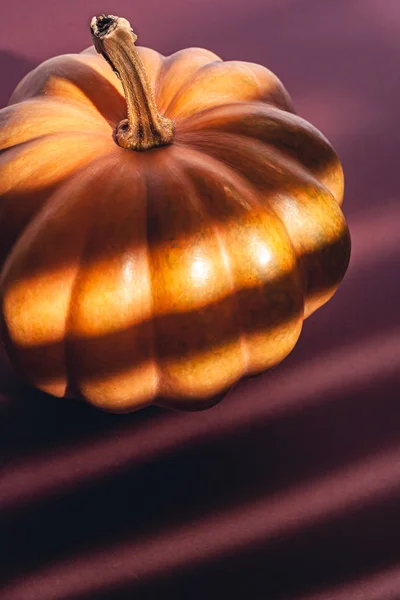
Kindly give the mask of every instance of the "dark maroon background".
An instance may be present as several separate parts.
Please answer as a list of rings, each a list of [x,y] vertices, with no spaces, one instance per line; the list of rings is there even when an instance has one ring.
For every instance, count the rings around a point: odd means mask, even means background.
[[[344,209],[352,231],[353,251],[349,272],[336,298],[306,322],[300,342],[289,358],[273,372],[239,385],[218,407],[199,414],[178,414],[152,408],[129,416],[109,416],[77,403],[55,400],[26,389],[9,371],[4,361],[0,381],[1,442],[6,460],[1,482],[4,556],[0,562],[4,570],[2,600],[129,600],[250,598],[264,600],[387,600],[400,598],[400,215],[399,192],[400,162],[400,0],[176,0],[96,1],[12,0],[2,11],[0,22],[1,104],[5,103],[18,79],[43,59],[62,52],[77,51],[90,44],[88,18],[103,11],[128,17],[142,43],[167,54],[187,46],[208,47],[226,59],[241,59],[265,64],[279,75],[291,93],[299,113],[319,127],[331,139],[343,161],[347,183]]]

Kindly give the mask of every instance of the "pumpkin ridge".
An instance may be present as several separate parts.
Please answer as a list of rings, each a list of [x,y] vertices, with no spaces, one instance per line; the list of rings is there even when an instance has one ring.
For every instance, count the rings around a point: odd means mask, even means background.
[[[247,61],[232,60],[230,61],[226,61],[226,63],[245,69],[249,76],[251,77],[258,89],[260,94],[260,98],[259,102],[278,109],[284,112],[293,113],[294,109],[288,92],[279,79],[271,70],[264,66],[253,62]],[[262,95],[263,90],[258,77],[254,71],[255,68],[261,73],[268,74],[273,79],[277,89],[271,98],[271,93],[266,99]]]
[[[20,150],[25,148],[29,150],[29,146],[32,145],[32,150],[36,149],[35,146],[39,143],[44,142],[58,138],[87,138],[91,136],[97,140],[104,140],[108,137],[103,133],[98,134],[89,130],[90,131],[68,132],[57,132],[40,135],[3,149],[0,153],[0,159],[4,158],[5,168],[10,160],[9,154],[14,152],[18,154]],[[3,193],[7,193],[14,185],[10,184],[9,188],[5,188]],[[5,204],[0,194],[0,209]],[[99,158],[98,155],[91,160],[95,160]],[[107,151],[102,154],[105,155],[111,151]],[[4,160],[0,160],[0,169],[2,161]]]
[[[217,61],[217,60],[210,63],[207,63],[203,65],[193,73],[190,77],[185,83],[184,85],[179,88],[171,100],[168,104],[164,109],[164,112],[167,116],[173,108],[179,98],[179,96],[183,94],[187,88],[191,87],[190,86],[201,71],[205,70],[211,64],[215,64],[219,62],[223,63],[226,61]],[[175,119],[178,121],[181,119]]]
[[[233,202],[239,211],[246,209],[242,217],[246,219],[247,224],[246,212],[251,213],[258,211],[262,221],[270,216],[279,224],[282,246],[285,246],[293,262],[290,275],[284,271],[278,275],[274,274],[269,282],[265,279],[251,284],[251,294],[247,286],[243,288],[239,285],[238,273],[236,273],[234,280],[238,309],[240,316],[239,322],[246,341],[247,366],[246,373],[255,373],[261,370],[254,366],[254,361],[250,357],[255,355],[253,350],[252,339],[254,335],[254,329],[245,325],[249,303],[254,302],[257,295],[257,304],[263,304],[262,296],[263,290],[276,280],[280,281],[279,285],[294,294],[293,281],[301,282],[302,278],[302,269],[292,241],[283,222],[272,206],[266,206],[262,201],[258,193],[254,192],[248,180],[224,163],[212,156],[206,155],[207,163],[204,162],[204,154],[196,150],[190,149],[190,155],[184,154],[181,158],[191,172],[192,178],[196,175],[198,188],[204,185],[203,194],[207,195],[208,186],[207,177],[209,177],[209,182],[218,181],[228,181],[235,193],[225,197],[229,198],[228,205]],[[294,299],[294,304],[298,307],[291,311],[289,320],[292,324],[292,336],[297,340],[300,333],[304,310],[304,288],[300,298]],[[229,223],[234,223],[240,213],[234,212],[227,217]],[[261,318],[258,329],[267,336],[270,328],[270,323],[264,332]],[[222,192],[216,188],[210,192],[210,198]],[[218,221],[219,230],[223,222],[219,216]],[[249,230],[255,226],[250,219]],[[284,283],[285,278],[292,282],[286,285]],[[234,238],[233,245],[238,243]],[[245,248],[249,240],[245,240]],[[209,214],[212,214],[212,210],[208,209]],[[209,206],[215,206],[211,201]],[[206,178],[203,172],[207,173]]]
[[[315,127],[299,116],[271,105],[259,102],[248,102],[244,103],[234,103],[207,108],[184,118],[176,125],[177,138],[185,139],[185,135],[201,134],[205,132],[219,132],[228,133],[254,139],[275,148],[296,161],[327,187],[341,206],[343,198],[343,171],[336,152],[325,136]]]
[[[32,98],[57,98],[62,102],[69,103],[85,108],[106,121],[113,124],[126,115],[126,104],[123,94],[120,89],[120,82],[112,72],[108,73],[108,65],[104,62],[104,67],[98,56],[74,54],[70,53],[49,59],[27,74],[18,85],[10,98],[9,105],[17,104]],[[52,82],[56,84],[56,88],[51,88]],[[57,87],[57,82],[62,85],[59,90]],[[101,67],[97,70],[94,65]],[[102,88],[102,94],[98,93]]]
[[[290,173],[291,183],[311,184],[318,188],[322,188],[334,199],[333,195],[323,182],[296,159],[268,142],[243,135],[231,133],[221,133],[217,131],[207,131],[190,134],[180,133],[178,141],[182,144],[213,157],[234,170],[238,169],[241,174],[254,188],[258,188],[251,176],[246,174],[245,165],[239,160],[239,153],[248,154],[251,150],[258,158],[263,149],[269,151],[268,162],[264,161],[263,166],[268,168],[275,181],[268,181],[264,174],[262,178],[264,186],[278,187],[282,185],[281,179],[288,181],[288,170]],[[234,156],[233,151],[237,154],[237,164],[230,162],[228,157]],[[226,152],[226,157],[219,156],[219,151]],[[242,148],[247,143],[245,152]]]
[[[182,167],[179,157],[179,150],[171,145],[168,158],[161,155],[159,161],[152,161],[152,173],[149,197],[148,227],[151,234],[149,241],[153,296],[154,302],[153,319],[156,324],[155,335],[157,356],[162,356],[159,360],[161,379],[159,404],[176,407],[176,400],[183,402],[191,398],[202,405],[210,400],[210,391],[223,388],[217,365],[228,365],[227,377],[236,381],[244,369],[236,321],[232,316],[233,303],[231,285],[228,281],[217,238],[196,189]],[[208,377],[194,378],[195,373],[204,368]],[[182,227],[186,223],[186,236],[181,240]],[[169,227],[165,228],[165,218],[168,214]],[[210,353],[211,344],[217,351]],[[174,276],[168,276],[174,269]]]
[[[0,265],[4,264],[3,262],[3,253],[6,252],[11,260],[14,248],[25,231],[51,203],[54,196],[61,192],[62,188],[69,183],[71,174],[67,172],[57,181],[50,186],[45,186],[36,190],[33,187],[32,194],[39,194],[38,206],[26,216],[20,225],[13,240],[7,240],[12,243],[3,248],[0,241]],[[0,225],[7,217],[7,211],[11,208],[13,203],[23,195],[22,192],[15,194],[11,193],[10,197],[7,198],[7,194],[12,190],[12,184],[8,189],[4,191],[4,196],[0,195]],[[78,169],[73,169],[73,176],[81,176],[82,171],[99,160],[99,157],[92,157],[87,160],[86,164],[81,165]],[[34,143],[36,139],[23,142],[8,149],[11,153],[14,149],[17,151],[19,147],[29,146],[29,144]],[[53,137],[53,135],[57,136],[60,134],[49,134],[44,136],[41,136],[37,139]],[[2,154],[0,151],[0,167],[1,163]],[[6,229],[10,234],[10,226]],[[44,192],[42,199],[41,197],[42,189]],[[5,156],[8,161],[7,151]],[[104,158],[109,153],[104,153]]]
[[[234,277],[232,270],[232,261],[221,231],[221,221],[216,222],[213,217],[203,198],[199,185],[195,181],[192,174],[191,176],[187,169],[185,171],[197,192],[197,196],[204,212],[208,217],[219,246],[222,258],[222,262],[225,267],[231,287],[232,297],[236,307],[236,321],[238,332],[238,336],[241,349],[243,364],[243,373],[246,373],[249,365],[249,358],[248,345],[241,316],[241,308],[237,301]]]
[[[204,107],[249,102],[262,102],[292,112],[292,106],[288,94],[279,79],[269,69],[253,63],[232,60],[230,61],[216,61],[204,65],[196,71],[187,83],[181,88],[166,112],[170,118],[181,119],[187,115],[200,110]],[[257,67],[260,75],[257,75],[251,67]],[[265,80],[261,81],[261,72]],[[226,86],[221,86],[221,82],[225,82]]]
[[[180,56],[184,57],[190,52],[198,50],[204,51],[203,49],[194,47],[184,49],[180,50],[168,56],[164,57],[164,63],[160,74],[162,77],[158,82],[158,86],[155,94],[157,101],[161,100],[163,92],[163,86],[168,72],[174,64],[175,59],[179,61],[177,65],[179,68],[179,62]],[[215,62],[224,62],[218,56],[211,52],[209,53],[215,57],[215,60],[210,60],[210,62],[200,65],[195,70],[178,89],[166,105],[162,107],[163,114],[167,114],[170,106],[181,93],[185,86],[189,84],[194,77],[195,77],[199,70],[206,66]]]
[[[0,149],[2,139],[7,140],[10,147],[16,144],[10,140],[14,138],[21,140],[21,128],[25,135],[24,142],[40,135],[47,135],[60,133],[83,132],[101,132],[107,128],[103,120],[96,117],[92,111],[82,111],[81,107],[56,97],[46,97],[44,98],[34,97],[4,108],[0,113],[0,124],[1,128],[0,139]],[[54,109],[55,114],[48,116],[48,108]],[[58,120],[61,116],[65,129],[61,128]],[[13,136],[13,129],[17,130]],[[43,106],[47,107],[43,111]]]
[[[26,246],[31,247],[32,241],[28,237],[33,234],[34,243],[37,243],[37,234],[34,229],[40,227],[41,235],[49,227],[47,211],[56,212],[61,207],[65,206],[65,194],[69,187],[73,186],[74,182],[81,177],[81,172],[91,165],[86,165],[71,178],[61,182],[60,186],[50,195],[36,214],[32,217],[18,236],[12,248],[10,249],[6,265],[3,269],[0,283],[1,295],[2,299],[7,291],[10,272],[13,281],[12,273],[15,263],[18,263],[18,251]],[[57,383],[57,391],[52,387],[51,391],[48,386],[48,382],[43,383],[32,380],[32,374],[30,374],[31,383],[46,391],[58,396],[64,396],[68,394],[69,372],[66,347],[68,323],[68,319],[71,308],[71,299],[75,283],[79,274],[80,264],[77,264],[70,285],[67,304],[68,309],[63,320],[64,324],[63,335],[57,341],[56,346],[56,351],[50,354],[58,355],[62,354],[62,359],[57,362],[57,369],[56,380],[62,380],[61,387],[63,391],[60,391],[60,383]],[[87,222],[86,232],[91,223]],[[7,331],[8,331],[7,321],[4,320]],[[23,258],[22,266],[27,261]],[[85,240],[85,232],[81,235]],[[61,365],[62,372],[58,369]],[[49,344],[50,350],[53,347]],[[63,345],[61,350],[60,343]]]
[[[278,216],[285,226],[303,268],[307,291],[306,314],[313,312],[315,303],[325,303],[337,288],[344,274],[348,261],[347,242],[348,232],[343,214],[337,202],[329,189],[305,168],[285,153],[258,140],[249,139],[244,136],[214,132],[207,135],[195,132],[189,142],[188,135],[184,141],[188,146],[215,158],[241,174],[257,192],[257,194]],[[324,256],[328,264],[327,273],[334,278],[329,286],[333,289],[331,294],[319,292],[318,298],[313,300],[313,290],[316,277],[323,277],[324,270],[319,266]],[[331,258],[339,261],[334,270],[329,262]],[[315,252],[320,256],[316,263]],[[310,217],[315,226],[310,226]],[[258,165],[262,165],[262,170],[258,171]],[[299,215],[294,218],[293,210]],[[341,250],[335,252],[336,247]]]
[[[101,264],[99,249],[103,250],[103,239],[106,249],[104,257],[107,261],[108,248],[115,250],[109,273],[112,281],[120,278],[125,269],[125,258],[130,263],[129,254],[139,252],[135,245],[132,251],[130,244],[130,228],[115,230],[115,217],[109,217],[109,213],[115,203],[115,198],[119,195],[119,206],[126,206],[128,226],[137,213],[130,201],[133,192],[127,190],[120,195],[121,185],[118,176],[107,180],[107,173],[110,169],[130,181],[130,162],[122,162],[117,152],[114,158],[114,167],[105,159],[103,163],[97,164],[86,185],[90,187],[90,181],[94,182],[96,195],[91,200],[90,211],[92,218],[87,218],[88,234],[79,257],[79,264],[70,302],[66,339],[67,345],[66,361],[70,366],[71,375],[69,389],[70,393],[106,409],[110,402],[115,402],[115,410],[131,410],[139,404],[143,407],[153,401],[156,382],[153,365],[148,369],[147,378],[148,382],[145,398],[142,389],[138,390],[133,386],[127,399],[125,389],[118,399],[112,395],[116,381],[126,388],[126,379],[130,381],[135,372],[136,364],[132,363],[131,352],[138,353],[139,370],[150,358],[145,350],[142,356],[140,340],[143,322],[147,322],[147,298],[145,315],[140,308],[138,322],[135,310],[133,324],[131,324],[132,310],[132,287],[136,285],[134,281],[128,281],[127,293],[129,298],[125,304],[119,304],[118,290],[112,282],[111,289],[118,294],[110,294],[110,289],[99,275],[97,264]],[[113,351],[119,356],[122,350],[128,359],[125,369],[110,374],[104,365],[104,361],[113,350],[113,346],[107,343],[108,335],[111,340],[114,334],[121,338]],[[144,199],[139,191],[145,189],[145,185],[134,186],[134,203],[140,201],[143,206],[139,213],[144,213]],[[99,353],[88,352],[88,347],[94,338],[98,338]],[[87,316],[89,307],[94,316],[88,321]],[[116,236],[119,230],[118,239],[123,238],[119,248]],[[106,321],[101,318],[101,310],[105,311]],[[135,170],[134,179],[140,182],[140,178]],[[101,184],[96,176],[101,173]],[[142,301],[138,302],[138,307],[142,306]],[[100,386],[103,392],[98,392]]]

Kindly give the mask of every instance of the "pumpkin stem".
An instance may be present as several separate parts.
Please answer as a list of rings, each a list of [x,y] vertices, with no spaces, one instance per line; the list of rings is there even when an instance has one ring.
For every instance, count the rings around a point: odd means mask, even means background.
[[[145,69],[135,45],[137,37],[133,32],[129,23],[126,19],[110,15],[101,15],[92,19],[90,26],[95,47],[98,53],[103,55],[121,81],[124,90],[127,107],[127,118],[120,122],[116,130],[116,139],[119,146],[126,149],[141,151],[169,144],[173,141],[174,130],[172,121],[161,115],[158,111],[155,100]]]

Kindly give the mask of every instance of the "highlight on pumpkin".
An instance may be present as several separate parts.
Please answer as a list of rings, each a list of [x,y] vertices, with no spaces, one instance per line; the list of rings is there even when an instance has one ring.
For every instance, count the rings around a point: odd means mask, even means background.
[[[208,50],[190,48],[166,57],[135,44],[136,39],[126,19],[103,15],[92,20],[91,31],[96,46],[77,54],[51,58],[25,77],[14,92],[10,106],[0,112],[0,283],[2,338],[12,362],[30,383],[56,396],[78,396],[108,411],[132,411],[153,402],[176,408],[195,409],[213,405],[238,379],[269,369],[284,359],[297,342],[304,319],[332,297],[345,273],[349,260],[350,238],[342,210],[343,174],[339,159],[324,135],[294,113],[290,97],[277,77],[261,65],[221,59]]]

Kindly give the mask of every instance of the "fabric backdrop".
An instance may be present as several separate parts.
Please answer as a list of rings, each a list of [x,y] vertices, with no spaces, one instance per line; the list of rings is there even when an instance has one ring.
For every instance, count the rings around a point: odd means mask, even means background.
[[[266,65],[280,76],[291,94],[298,112],[322,130],[333,143],[343,161],[346,178],[345,212],[352,233],[353,253],[347,277],[334,299],[306,322],[299,343],[288,359],[274,371],[241,384],[218,406],[204,413],[180,414],[152,408],[127,416],[110,416],[73,401],[55,400],[25,387],[2,359],[0,381],[1,442],[4,465],[1,478],[2,522],[2,600],[130,600],[246,598],[269,600],[387,600],[400,598],[400,210],[398,184],[400,169],[400,0],[68,0],[12,0],[2,7],[0,23],[1,105],[5,104],[19,78],[42,60],[58,53],[79,51],[90,44],[89,18],[104,11],[128,17],[139,36],[139,43],[168,54],[187,46],[208,47],[225,59],[241,59]]]

